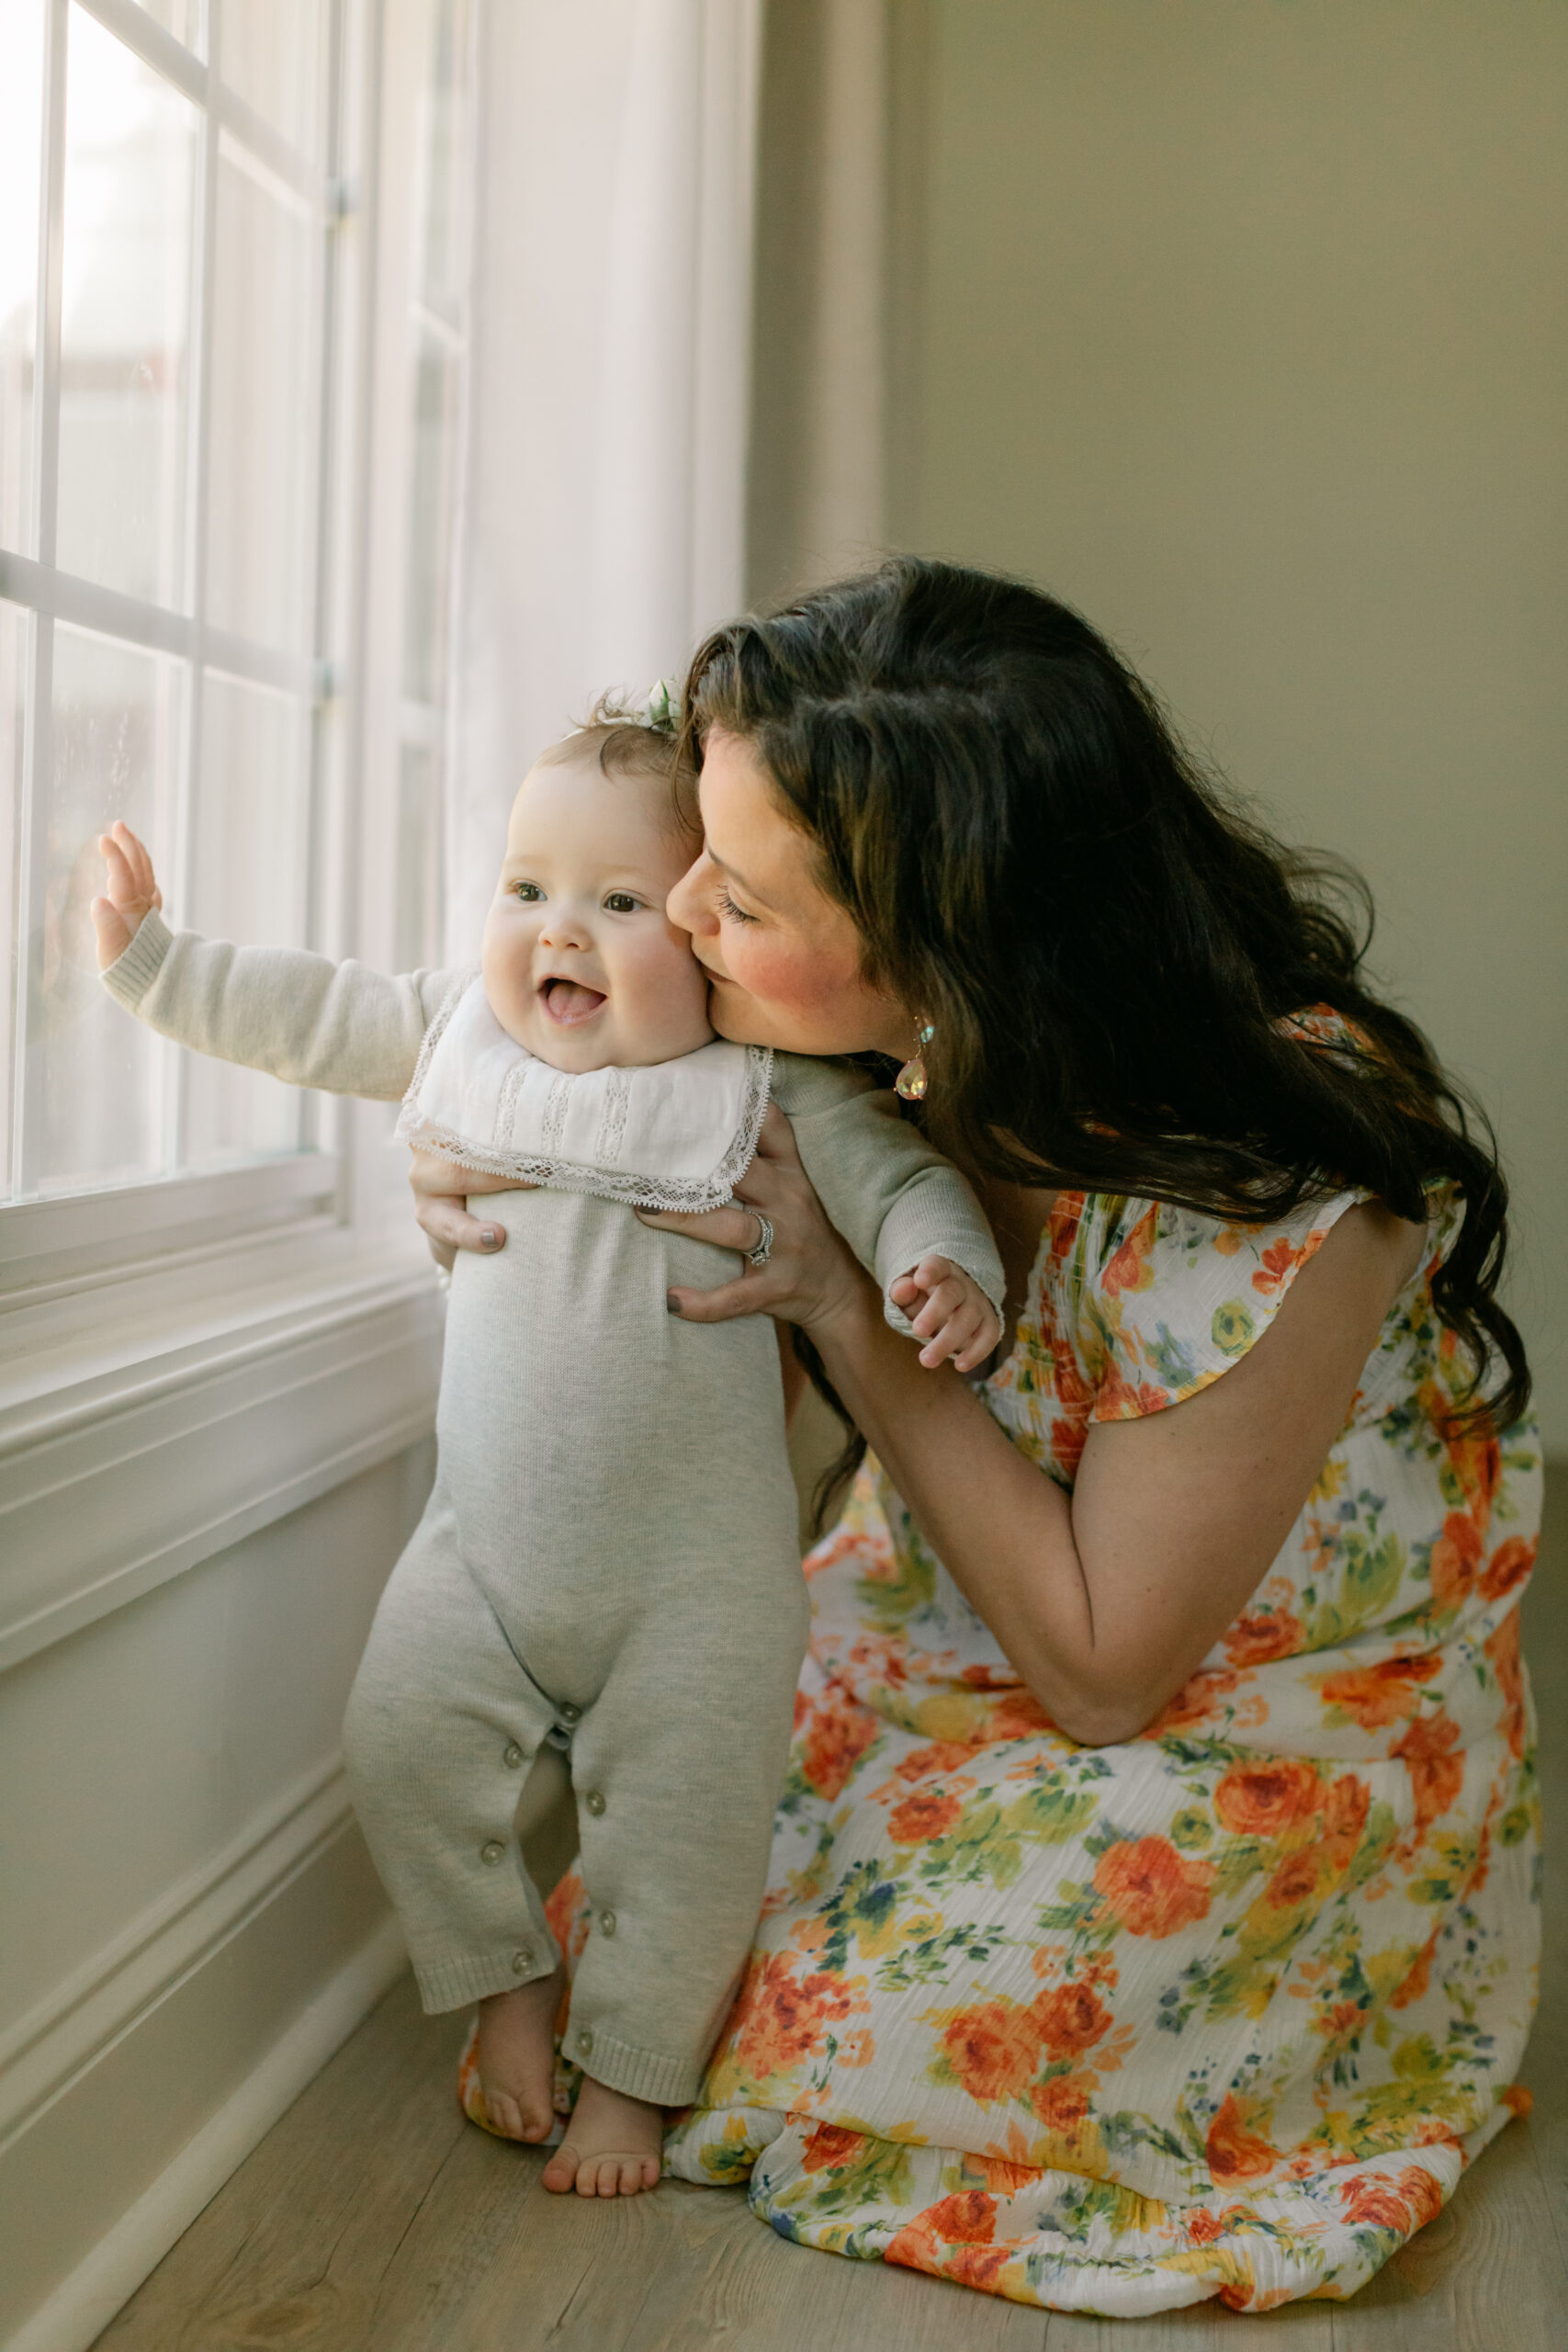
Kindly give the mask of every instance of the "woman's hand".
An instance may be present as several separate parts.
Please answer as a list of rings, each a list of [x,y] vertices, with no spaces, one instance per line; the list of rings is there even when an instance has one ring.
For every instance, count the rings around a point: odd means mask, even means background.
[[[772,1250],[765,1267],[746,1269],[740,1278],[710,1289],[676,1288],[668,1293],[671,1311],[693,1322],[715,1323],[760,1312],[813,1330],[857,1310],[874,1286],[827,1217],[801,1163],[789,1121],[776,1106],[769,1106],[761,1130],[757,1156],[735,1192],[741,1205],[695,1214],[638,1210],[638,1218],[651,1227],[682,1233],[717,1248],[744,1254],[759,1245],[764,1214],[774,1229]]]
[[[492,1255],[505,1246],[506,1235],[502,1226],[484,1223],[468,1213],[464,1204],[470,1195],[530,1188],[513,1180],[466,1170],[437,1155],[413,1148],[409,1180],[415,1197],[415,1213],[437,1262],[449,1272],[459,1249]]]

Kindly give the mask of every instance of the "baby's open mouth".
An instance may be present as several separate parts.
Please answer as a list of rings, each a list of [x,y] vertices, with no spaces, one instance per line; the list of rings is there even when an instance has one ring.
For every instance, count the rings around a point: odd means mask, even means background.
[[[604,993],[562,978],[546,979],[540,990],[547,1015],[560,1025],[574,1025],[591,1018],[607,1001]]]

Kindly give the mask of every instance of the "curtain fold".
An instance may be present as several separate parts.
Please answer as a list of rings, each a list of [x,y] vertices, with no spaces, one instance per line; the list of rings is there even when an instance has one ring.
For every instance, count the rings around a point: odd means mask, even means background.
[[[761,0],[595,0],[589,8],[549,0],[491,0],[480,30],[472,333],[457,570],[448,837],[448,952],[458,958],[475,950],[513,793],[534,753],[579,718],[595,692],[678,672],[701,632],[742,605],[752,230]]]

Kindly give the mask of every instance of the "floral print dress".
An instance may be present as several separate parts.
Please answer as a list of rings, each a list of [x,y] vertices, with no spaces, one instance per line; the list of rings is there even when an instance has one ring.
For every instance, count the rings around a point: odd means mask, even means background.
[[[1121,1747],[1080,1747],[1053,1728],[920,1536],[885,1476],[867,1464],[837,1531],[807,1560],[815,1617],[765,1909],[749,1972],[694,2107],[669,2136],[668,2165],[695,2182],[749,2182],[755,2212],[800,2244],[914,2267],[1050,2309],[1143,2315],[1212,2297],[1253,2311],[1304,2295],[1348,2296],[1444,2203],[1470,2160],[1528,2098],[1512,2086],[1535,2001],[1539,1849],[1530,1704],[1518,1651],[1518,1602],[1535,1555],[1540,1450],[1528,1423],[1497,1437],[1454,1428],[1455,1347],[1434,1316],[1429,1285],[1463,1212],[1435,1199],[1427,1261],[1391,1311],[1343,1431],[1274,1566],[1240,1617],[1156,1724]],[[1222,1376],[1264,1332],[1297,1273],[1358,1194],[1344,1193],[1264,1231],[1136,1199],[1063,1193],[1043,1238],[1013,1351],[983,1391],[991,1411],[1043,1474],[1070,1487],[1089,1424],[1168,1409]]]

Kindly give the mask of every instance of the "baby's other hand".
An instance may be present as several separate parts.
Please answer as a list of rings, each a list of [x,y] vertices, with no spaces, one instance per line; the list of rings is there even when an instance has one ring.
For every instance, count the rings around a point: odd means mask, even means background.
[[[919,1358],[921,1365],[931,1369],[951,1359],[964,1374],[983,1363],[995,1349],[1002,1333],[999,1317],[982,1290],[969,1275],[944,1256],[930,1256],[889,1286],[893,1301],[909,1316],[916,1336],[925,1342]]]
[[[117,820],[109,831],[100,836],[97,845],[107,863],[106,894],[94,899],[90,909],[96,934],[99,970],[107,969],[124,953],[146,915],[163,905],[148,850],[122,820]]]

